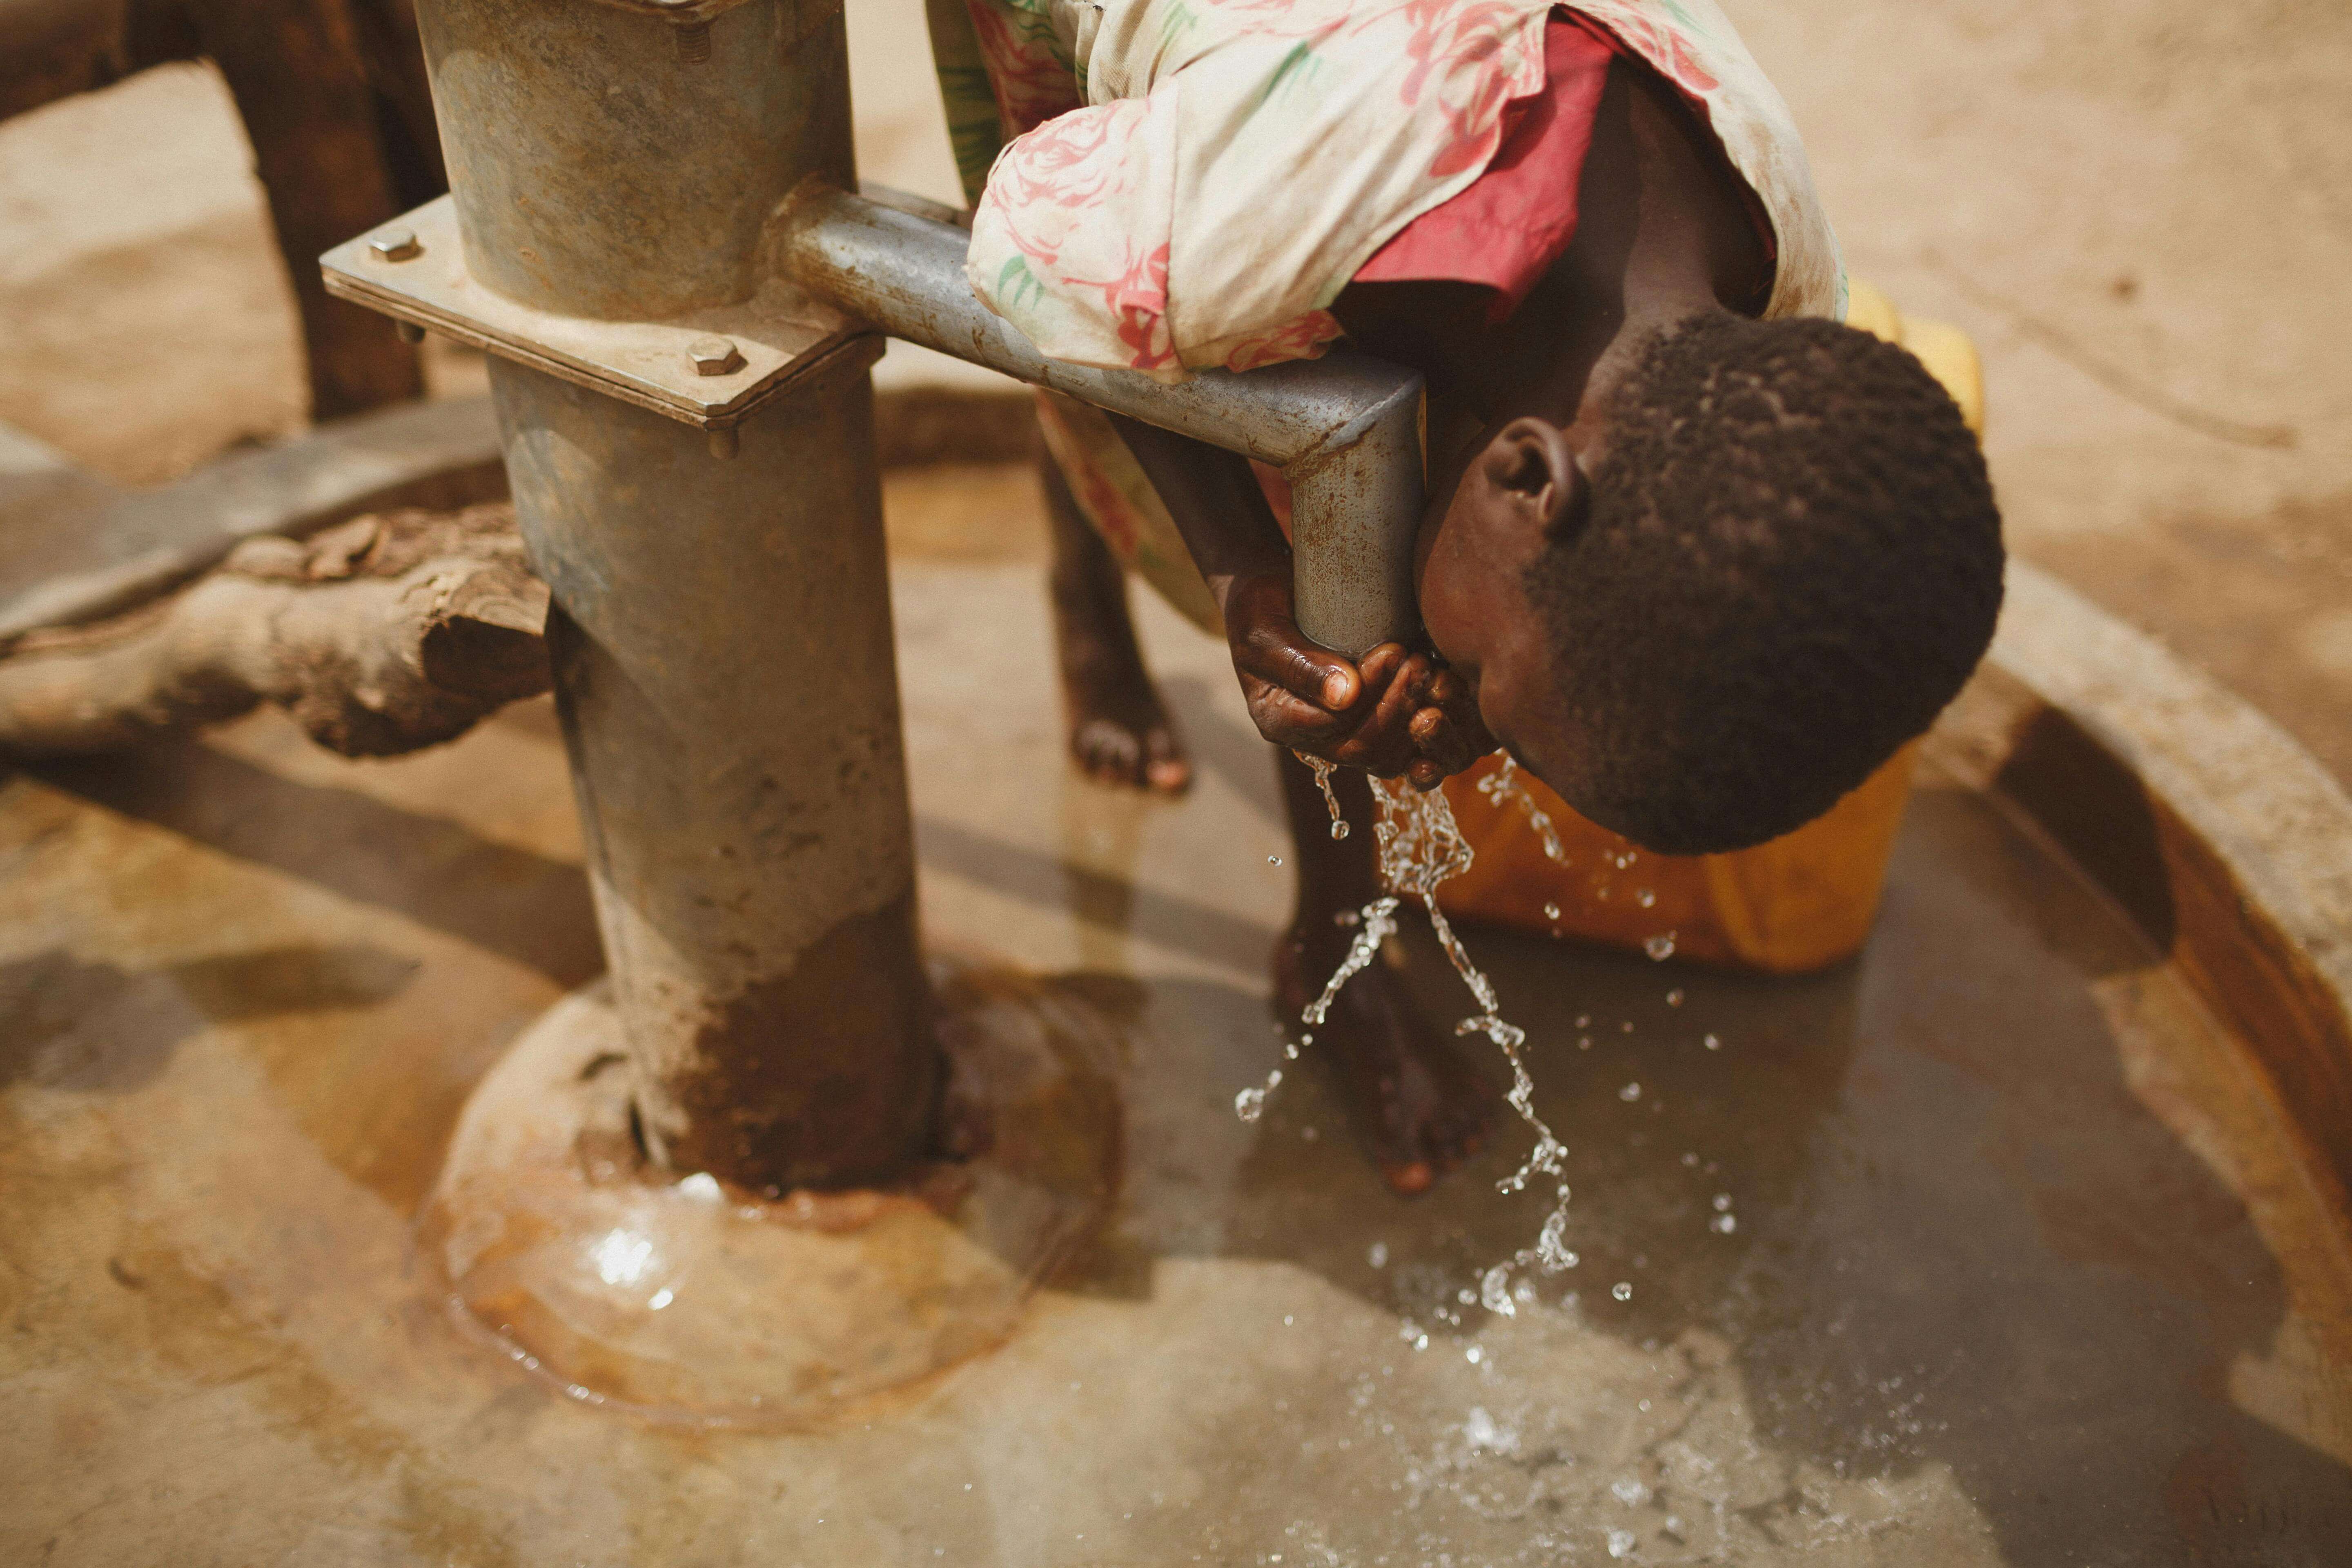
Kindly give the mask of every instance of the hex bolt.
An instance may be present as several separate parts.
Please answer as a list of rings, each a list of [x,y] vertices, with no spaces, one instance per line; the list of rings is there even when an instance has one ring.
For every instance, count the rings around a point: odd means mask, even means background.
[[[725,338],[711,336],[696,340],[688,345],[686,353],[699,376],[714,376],[730,374],[743,367],[745,361],[733,343]]]
[[[375,259],[385,262],[404,262],[421,255],[423,248],[414,230],[406,227],[383,230],[372,237],[368,243],[369,251]]]

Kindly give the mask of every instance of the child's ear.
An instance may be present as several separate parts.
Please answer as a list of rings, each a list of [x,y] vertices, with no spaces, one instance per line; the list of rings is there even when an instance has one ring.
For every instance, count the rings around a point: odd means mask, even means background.
[[[1531,416],[1515,419],[1495,437],[1480,458],[1480,477],[1507,511],[1542,534],[1570,527],[1582,517],[1589,487],[1566,433],[1549,422]]]

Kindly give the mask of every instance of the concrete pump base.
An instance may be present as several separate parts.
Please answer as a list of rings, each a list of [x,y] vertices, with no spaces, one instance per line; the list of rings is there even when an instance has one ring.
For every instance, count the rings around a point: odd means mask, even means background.
[[[666,1419],[779,1427],[820,1426],[992,1347],[1014,1331],[1031,1290],[1108,1218],[1117,1182],[1116,1028],[1076,996],[1005,973],[942,974],[939,1030],[952,1064],[951,1118],[973,1152],[919,1168],[895,1189],[756,1194],[724,1186],[709,1174],[650,1169],[634,1133],[621,1024],[602,983],[561,1001],[518,1039],[469,1098],[421,1223],[423,1261],[446,1282],[460,1322],[572,1397]]]

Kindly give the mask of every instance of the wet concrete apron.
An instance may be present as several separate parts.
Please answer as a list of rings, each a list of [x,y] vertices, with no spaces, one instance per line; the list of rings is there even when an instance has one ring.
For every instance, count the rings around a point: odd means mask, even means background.
[[[1472,943],[1529,1037],[1540,1110],[1569,1143],[1578,1266],[1507,1321],[1459,1300],[1476,1267],[1526,1244],[1542,1205],[1491,1190],[1522,1152],[1507,1121],[1476,1167],[1419,1203],[1389,1196],[1310,1071],[1244,1128],[1231,1098],[1275,1058],[1262,963],[1286,897],[1274,780],[1214,647],[1140,605],[1202,775],[1177,805],[1105,794],[1066,774],[1034,567],[902,561],[898,603],[929,941],[1021,963],[1125,1023],[1126,1191],[1118,1220],[1008,1344],[867,1420],[814,1436],[695,1430],[584,1409],[459,1337],[415,1266],[410,1228],[467,1088],[518,1031],[599,963],[557,734],[543,706],[517,710],[457,745],[388,765],[337,763],[268,716],[172,753],[12,776],[0,797],[0,1562],[1149,1564],[1152,1563],[2322,1563],[2352,1555],[2352,1279],[2235,1047],[2105,900],[1978,796],[1930,778],[1911,812],[1881,925],[1862,962],[1815,980],[1767,984],[1482,933]],[[1411,962],[1440,1016],[1462,1010],[1454,981],[1423,932]]]

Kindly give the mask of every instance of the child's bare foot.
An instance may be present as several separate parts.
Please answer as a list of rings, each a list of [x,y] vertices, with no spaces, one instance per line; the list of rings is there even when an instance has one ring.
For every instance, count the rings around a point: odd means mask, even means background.
[[[1345,984],[1307,1052],[1332,1070],[1351,1119],[1393,1191],[1407,1196],[1421,1194],[1477,1151],[1496,1095],[1491,1084],[1419,1015],[1395,971],[1377,960]],[[1278,938],[1274,957],[1276,1004],[1289,1030],[1297,1031],[1301,1010],[1314,998],[1345,955],[1352,931],[1333,922],[1328,912]]]
[[[1082,772],[1098,782],[1176,795],[1189,788],[1192,771],[1155,688],[1138,661],[1122,669],[1107,650],[1073,648],[1076,637],[1066,620],[1062,630],[1062,671],[1070,756]]]

